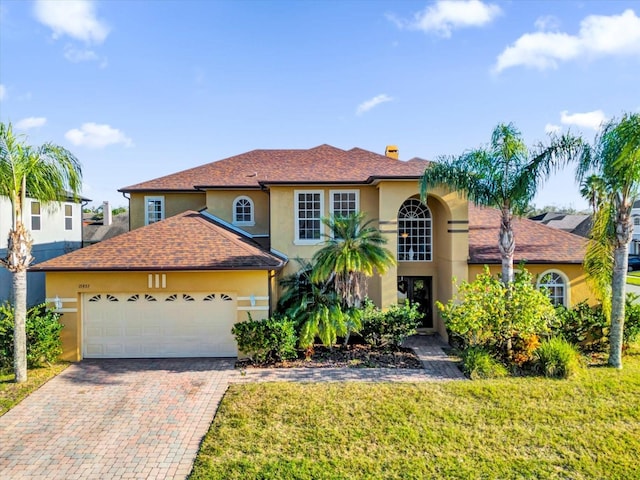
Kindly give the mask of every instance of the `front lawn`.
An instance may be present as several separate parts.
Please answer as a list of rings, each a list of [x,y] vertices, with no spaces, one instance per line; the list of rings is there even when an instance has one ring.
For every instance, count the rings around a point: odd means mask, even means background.
[[[198,455],[191,479],[309,479],[536,478],[560,478],[583,479],[599,478],[640,479],[640,349],[624,358],[624,370],[618,371],[603,367],[587,369],[571,380],[549,380],[542,378],[513,378],[494,380],[412,384],[365,384],[361,383],[295,384],[284,383],[233,385],[226,394]]]
[[[0,417],[32,392],[37,389],[51,378],[57,375],[65,369],[70,364],[66,363],[58,363],[45,367],[28,369],[27,382],[20,384],[14,383],[14,373],[0,373]]]
[[[640,286],[640,271],[635,271],[633,272],[629,272],[627,278],[627,283],[630,284]]]

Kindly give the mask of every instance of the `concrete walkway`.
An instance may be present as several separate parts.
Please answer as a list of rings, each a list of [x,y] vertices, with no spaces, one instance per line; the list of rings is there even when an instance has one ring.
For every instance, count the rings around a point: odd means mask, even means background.
[[[182,359],[86,360],[73,365],[44,385],[0,418],[0,479],[18,480],[23,479],[185,479],[190,472],[201,441],[208,429],[221,399],[229,384],[262,381],[289,381],[308,382],[331,381],[374,381],[415,382],[452,380],[464,378],[457,368],[441,349],[444,344],[438,337],[416,336],[408,340],[407,345],[413,347],[423,361],[424,370],[317,368],[233,370],[234,359]]]

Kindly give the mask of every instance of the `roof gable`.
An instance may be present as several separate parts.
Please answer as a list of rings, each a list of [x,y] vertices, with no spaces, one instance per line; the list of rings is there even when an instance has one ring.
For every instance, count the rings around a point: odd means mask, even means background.
[[[144,191],[165,191],[169,190],[187,191],[199,188],[258,188],[263,185],[283,183],[364,183],[373,178],[404,177],[420,177],[428,163],[424,160],[401,161],[358,148],[346,151],[329,145],[321,145],[312,149],[255,150],[120,189],[121,192]]]
[[[269,270],[283,268],[285,261],[264,250],[238,233],[230,231],[199,213],[194,211],[188,211],[160,222],[149,225],[53,259],[32,266],[30,270],[37,271],[55,271],[78,270],[88,271],[127,270],[133,271],[150,270]]]

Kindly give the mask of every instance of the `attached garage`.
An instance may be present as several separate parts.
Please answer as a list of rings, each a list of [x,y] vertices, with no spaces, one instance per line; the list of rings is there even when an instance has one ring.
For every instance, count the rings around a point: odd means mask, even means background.
[[[248,318],[263,319],[269,316],[271,293],[275,287],[276,272],[286,264],[286,260],[267,251],[251,240],[219,223],[209,216],[196,212],[187,212],[33,266],[30,270],[46,272],[47,300],[56,304],[64,327],[61,333],[64,360],[75,361],[88,358],[234,357],[238,355],[235,339],[231,332],[233,325]]]
[[[232,357],[237,355],[237,347],[231,331],[237,315],[237,303],[228,293],[202,293],[190,292],[153,294],[145,293],[114,293],[84,294],[82,302],[83,320],[83,358],[139,358],[162,357]]]

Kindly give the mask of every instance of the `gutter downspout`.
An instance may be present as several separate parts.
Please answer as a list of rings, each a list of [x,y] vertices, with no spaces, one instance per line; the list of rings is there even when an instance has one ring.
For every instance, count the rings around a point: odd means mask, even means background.
[[[126,196],[126,192],[121,192],[123,197],[128,200],[128,213],[129,231],[131,231],[131,218],[130,197],[128,197]]]

